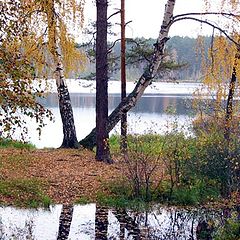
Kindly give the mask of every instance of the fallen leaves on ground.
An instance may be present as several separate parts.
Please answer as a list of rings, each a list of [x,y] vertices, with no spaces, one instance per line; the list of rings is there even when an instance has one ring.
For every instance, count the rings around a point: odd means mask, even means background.
[[[88,199],[95,200],[98,191],[106,191],[103,184],[116,179],[122,174],[118,163],[112,164],[111,165],[101,162],[95,160],[95,156],[93,152],[87,150],[57,149],[28,150],[6,149],[0,149],[0,179],[4,180],[25,179],[29,179],[34,178],[47,183],[45,187],[45,193],[56,203],[72,203],[83,197],[87,197]],[[0,197],[3,202],[8,202],[8,199],[2,199],[5,197]]]

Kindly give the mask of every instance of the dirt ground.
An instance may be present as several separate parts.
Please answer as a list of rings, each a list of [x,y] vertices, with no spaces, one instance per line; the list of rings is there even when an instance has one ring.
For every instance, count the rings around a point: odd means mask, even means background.
[[[117,179],[121,174],[121,169],[119,163],[116,162],[111,165],[96,161],[93,152],[86,150],[47,149],[39,150],[32,150],[0,149],[0,180],[25,179],[29,179],[34,178],[46,182],[45,193],[56,203],[72,203],[82,197],[86,197],[92,200],[96,199],[96,193],[99,191],[107,191],[104,186],[106,186],[106,182]]]

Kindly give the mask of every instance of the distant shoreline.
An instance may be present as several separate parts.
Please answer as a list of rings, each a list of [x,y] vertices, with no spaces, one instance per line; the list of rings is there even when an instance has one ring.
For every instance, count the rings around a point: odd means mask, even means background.
[[[178,94],[185,95],[190,95],[199,88],[202,84],[203,83],[195,82],[169,82],[163,81],[165,82],[154,82],[145,89],[144,94],[162,94],[167,95],[165,94],[173,95],[171,94],[180,95]],[[95,82],[95,81],[86,80],[80,79],[68,79],[66,80],[69,92],[70,93],[96,93]],[[121,82],[119,81],[109,81],[108,86],[108,90],[109,94],[120,94],[121,88]],[[135,82],[127,82],[127,93],[131,93],[134,88],[136,84]],[[57,91],[56,86],[54,80],[50,80],[51,89],[50,93],[56,93]]]

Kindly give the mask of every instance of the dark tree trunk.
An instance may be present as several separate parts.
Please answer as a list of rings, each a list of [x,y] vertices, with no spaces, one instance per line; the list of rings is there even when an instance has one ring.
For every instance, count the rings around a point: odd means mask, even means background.
[[[71,223],[72,222],[73,210],[73,206],[71,205],[63,205],[62,211],[61,211],[59,227],[58,233],[57,240],[67,240],[69,235]]]
[[[154,45],[154,53],[150,62],[148,66],[138,81],[134,89],[115,109],[108,118],[107,125],[107,131],[110,132],[120,120],[124,114],[128,112],[131,108],[135,106],[138,100],[139,100],[147,86],[151,84],[152,80],[156,74],[159,66],[163,58],[163,53],[165,44],[168,40],[168,34],[172,21],[173,12],[175,4],[175,0],[168,0],[165,10],[164,17],[159,35],[157,41]],[[94,128],[90,133],[90,134],[80,141],[80,145],[86,148],[91,149],[96,145],[96,129]]]
[[[109,136],[107,128],[108,116],[108,74],[107,53],[108,49],[107,48],[107,0],[96,0],[97,12],[97,20],[96,27],[97,25],[96,42],[96,136],[93,137],[96,139],[96,160],[103,161],[109,163],[113,163],[110,157],[109,144]]]
[[[101,207],[97,205],[96,205],[95,222],[95,239],[98,240],[107,240],[107,236],[108,222],[108,209],[104,208],[106,207]]]

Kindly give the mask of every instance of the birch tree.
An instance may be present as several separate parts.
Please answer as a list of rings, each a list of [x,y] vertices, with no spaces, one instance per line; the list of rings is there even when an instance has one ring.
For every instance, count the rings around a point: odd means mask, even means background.
[[[73,113],[70,97],[65,78],[64,73],[63,61],[62,58],[60,44],[60,35],[58,29],[63,31],[65,27],[61,21],[57,16],[55,4],[55,0],[46,0],[42,2],[44,13],[45,11],[47,16],[48,38],[48,44],[51,55],[52,54],[55,67],[55,75],[58,95],[59,105],[62,122],[63,128],[63,141],[61,147],[68,148],[78,148],[79,146],[77,139]]]
[[[69,32],[68,22],[78,24],[78,28],[82,26],[83,16],[83,1],[67,0],[60,1],[54,0],[19,0],[18,2],[22,7],[24,19],[28,24],[28,31],[22,33],[23,38],[19,37],[18,42],[21,46],[22,51],[26,51],[26,49],[30,49],[28,52],[29,55],[28,60],[34,71],[35,78],[38,82],[43,78],[48,78],[54,75],[56,80],[58,95],[60,112],[63,126],[63,141],[61,147],[72,148],[78,148],[79,144],[77,140],[72,108],[69,94],[65,78],[65,73],[74,69],[81,68],[84,62],[84,55],[75,48],[75,43],[73,38]],[[19,11],[19,6],[17,6],[15,11]],[[9,4],[7,0],[5,4]],[[17,21],[22,19],[18,18]]]
[[[169,38],[168,35],[170,27],[174,24],[180,21],[187,20],[195,21],[201,24],[205,24],[219,31],[223,36],[236,45],[239,45],[234,39],[228,31],[213,22],[202,18],[203,17],[217,16],[232,21],[235,19],[239,20],[239,15],[233,13],[229,11],[224,12],[220,11],[197,12],[180,14],[174,16],[173,13],[176,0],[168,0],[165,6],[165,10],[163,20],[157,41],[154,45],[154,51],[152,56],[146,69],[138,81],[134,89],[114,110],[108,117],[108,131],[110,132],[120,120],[123,114],[124,113],[128,112],[131,108],[135,106],[137,102],[141,97],[145,90],[152,82],[157,72],[158,67],[163,60],[164,52],[165,45]],[[96,133],[95,127],[84,139],[80,141],[80,144],[86,148],[93,149],[96,143],[95,139]]]
[[[218,118],[218,122],[224,132],[225,139],[229,141],[230,133],[236,130],[238,131],[239,119],[236,114],[238,106],[234,102],[234,98],[239,91],[237,91],[238,86],[237,81],[240,76],[240,41],[239,28],[240,14],[239,1],[222,0],[219,8],[219,12],[224,12],[229,11],[234,18],[223,21],[223,26],[224,32],[229,32],[230,38],[220,32],[213,32],[212,39],[212,43],[208,53],[207,59],[203,64],[203,68],[205,73],[205,77],[203,81],[208,90],[217,92],[214,106],[214,123]],[[207,12],[211,12],[213,6],[209,0],[205,0],[206,10]],[[223,98],[226,102],[227,105],[223,106]]]
[[[37,61],[39,62],[38,67],[42,67],[41,61],[44,60],[39,52],[34,50],[37,48],[37,44],[35,40],[35,34],[30,27],[30,21],[26,16],[25,5],[20,1],[1,1],[0,4],[0,137],[5,137],[9,138],[13,137],[20,138],[25,141],[28,133],[28,126],[25,118],[35,119],[37,124],[36,128],[41,134],[41,128],[45,125],[44,121],[46,117],[52,119],[52,114],[40,104],[36,101],[38,97],[43,97],[45,89],[40,80],[38,84],[34,84],[35,74],[35,69],[32,63]]]

